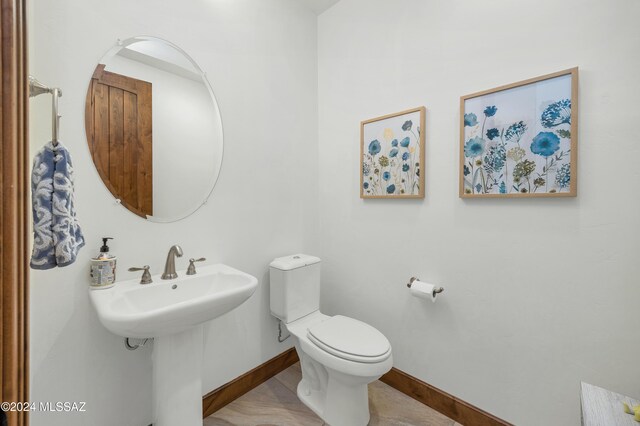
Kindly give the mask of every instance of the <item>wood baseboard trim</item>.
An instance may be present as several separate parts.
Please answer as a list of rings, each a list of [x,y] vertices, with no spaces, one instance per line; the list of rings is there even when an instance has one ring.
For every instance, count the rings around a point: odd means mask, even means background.
[[[485,411],[455,397],[421,380],[393,367],[391,370],[380,378],[381,381],[416,400],[426,405],[463,425],[484,426],[513,426],[512,424],[501,419]]]
[[[456,397],[394,367],[387,373],[380,378],[381,381],[412,398],[424,404],[463,425],[484,426],[513,426],[512,424],[501,419]],[[207,417],[287,368],[299,361],[295,348],[291,348],[246,373],[212,391],[203,397],[203,418]]]
[[[277,374],[299,361],[295,348],[291,348],[269,360],[248,372],[210,392],[203,397],[203,418],[207,417],[226,405],[248,392]]]

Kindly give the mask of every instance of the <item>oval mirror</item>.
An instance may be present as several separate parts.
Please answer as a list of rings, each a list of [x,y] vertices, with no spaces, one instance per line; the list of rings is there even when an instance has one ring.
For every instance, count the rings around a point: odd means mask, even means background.
[[[104,184],[121,205],[137,215],[155,222],[171,222],[187,217],[206,202],[216,182],[222,162],[223,146],[223,134],[220,114],[213,91],[200,67],[181,49],[169,42],[154,37],[135,37],[118,43],[101,59],[91,78],[86,98],[85,121],[88,144],[94,164]]]

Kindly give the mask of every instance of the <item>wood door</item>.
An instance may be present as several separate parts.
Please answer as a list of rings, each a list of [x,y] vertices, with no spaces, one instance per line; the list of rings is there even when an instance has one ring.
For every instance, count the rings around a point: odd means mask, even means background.
[[[112,194],[121,201],[123,205],[136,214],[145,218],[153,214],[152,153],[152,84],[144,81],[107,71],[104,64],[99,64],[95,69],[87,95],[85,118],[86,123],[87,138],[94,163],[103,181]]]

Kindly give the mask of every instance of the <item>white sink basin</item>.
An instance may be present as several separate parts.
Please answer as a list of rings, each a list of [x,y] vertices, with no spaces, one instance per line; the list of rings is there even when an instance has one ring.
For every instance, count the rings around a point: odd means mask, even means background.
[[[215,318],[239,306],[251,296],[257,288],[258,282],[256,278],[223,264],[199,266],[196,275],[186,275],[186,271],[178,271],[178,278],[171,280],[161,280],[160,274],[153,276],[153,283],[143,285],[139,284],[140,278],[117,283],[114,287],[108,289],[90,290],[90,297],[102,324],[110,331],[120,336],[140,338],[155,337],[178,333]]]
[[[110,289],[90,290],[90,297],[100,320],[107,329],[120,336],[141,338],[154,337],[153,357],[153,425],[158,426],[202,426],[202,374],[204,337],[202,324],[236,308],[249,298],[257,288],[258,282],[255,277],[222,264],[199,266],[196,275],[186,275],[186,270],[178,271],[178,279],[162,280],[159,274],[153,276],[153,283],[143,285],[139,284],[140,278],[119,282]]]

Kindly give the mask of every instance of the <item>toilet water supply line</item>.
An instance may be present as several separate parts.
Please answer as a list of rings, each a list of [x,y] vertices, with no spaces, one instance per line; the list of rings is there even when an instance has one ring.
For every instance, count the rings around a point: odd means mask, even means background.
[[[127,337],[125,338],[124,339],[124,344],[127,350],[133,351],[139,348],[140,347],[147,345],[146,344],[149,340],[153,340],[153,338],[137,339],[134,340],[142,340],[142,343],[133,344],[133,346],[130,341],[132,339]]]
[[[290,334],[283,338],[282,337],[282,322],[280,319],[278,322],[278,341],[281,343],[288,339],[288,338],[292,336]]]

